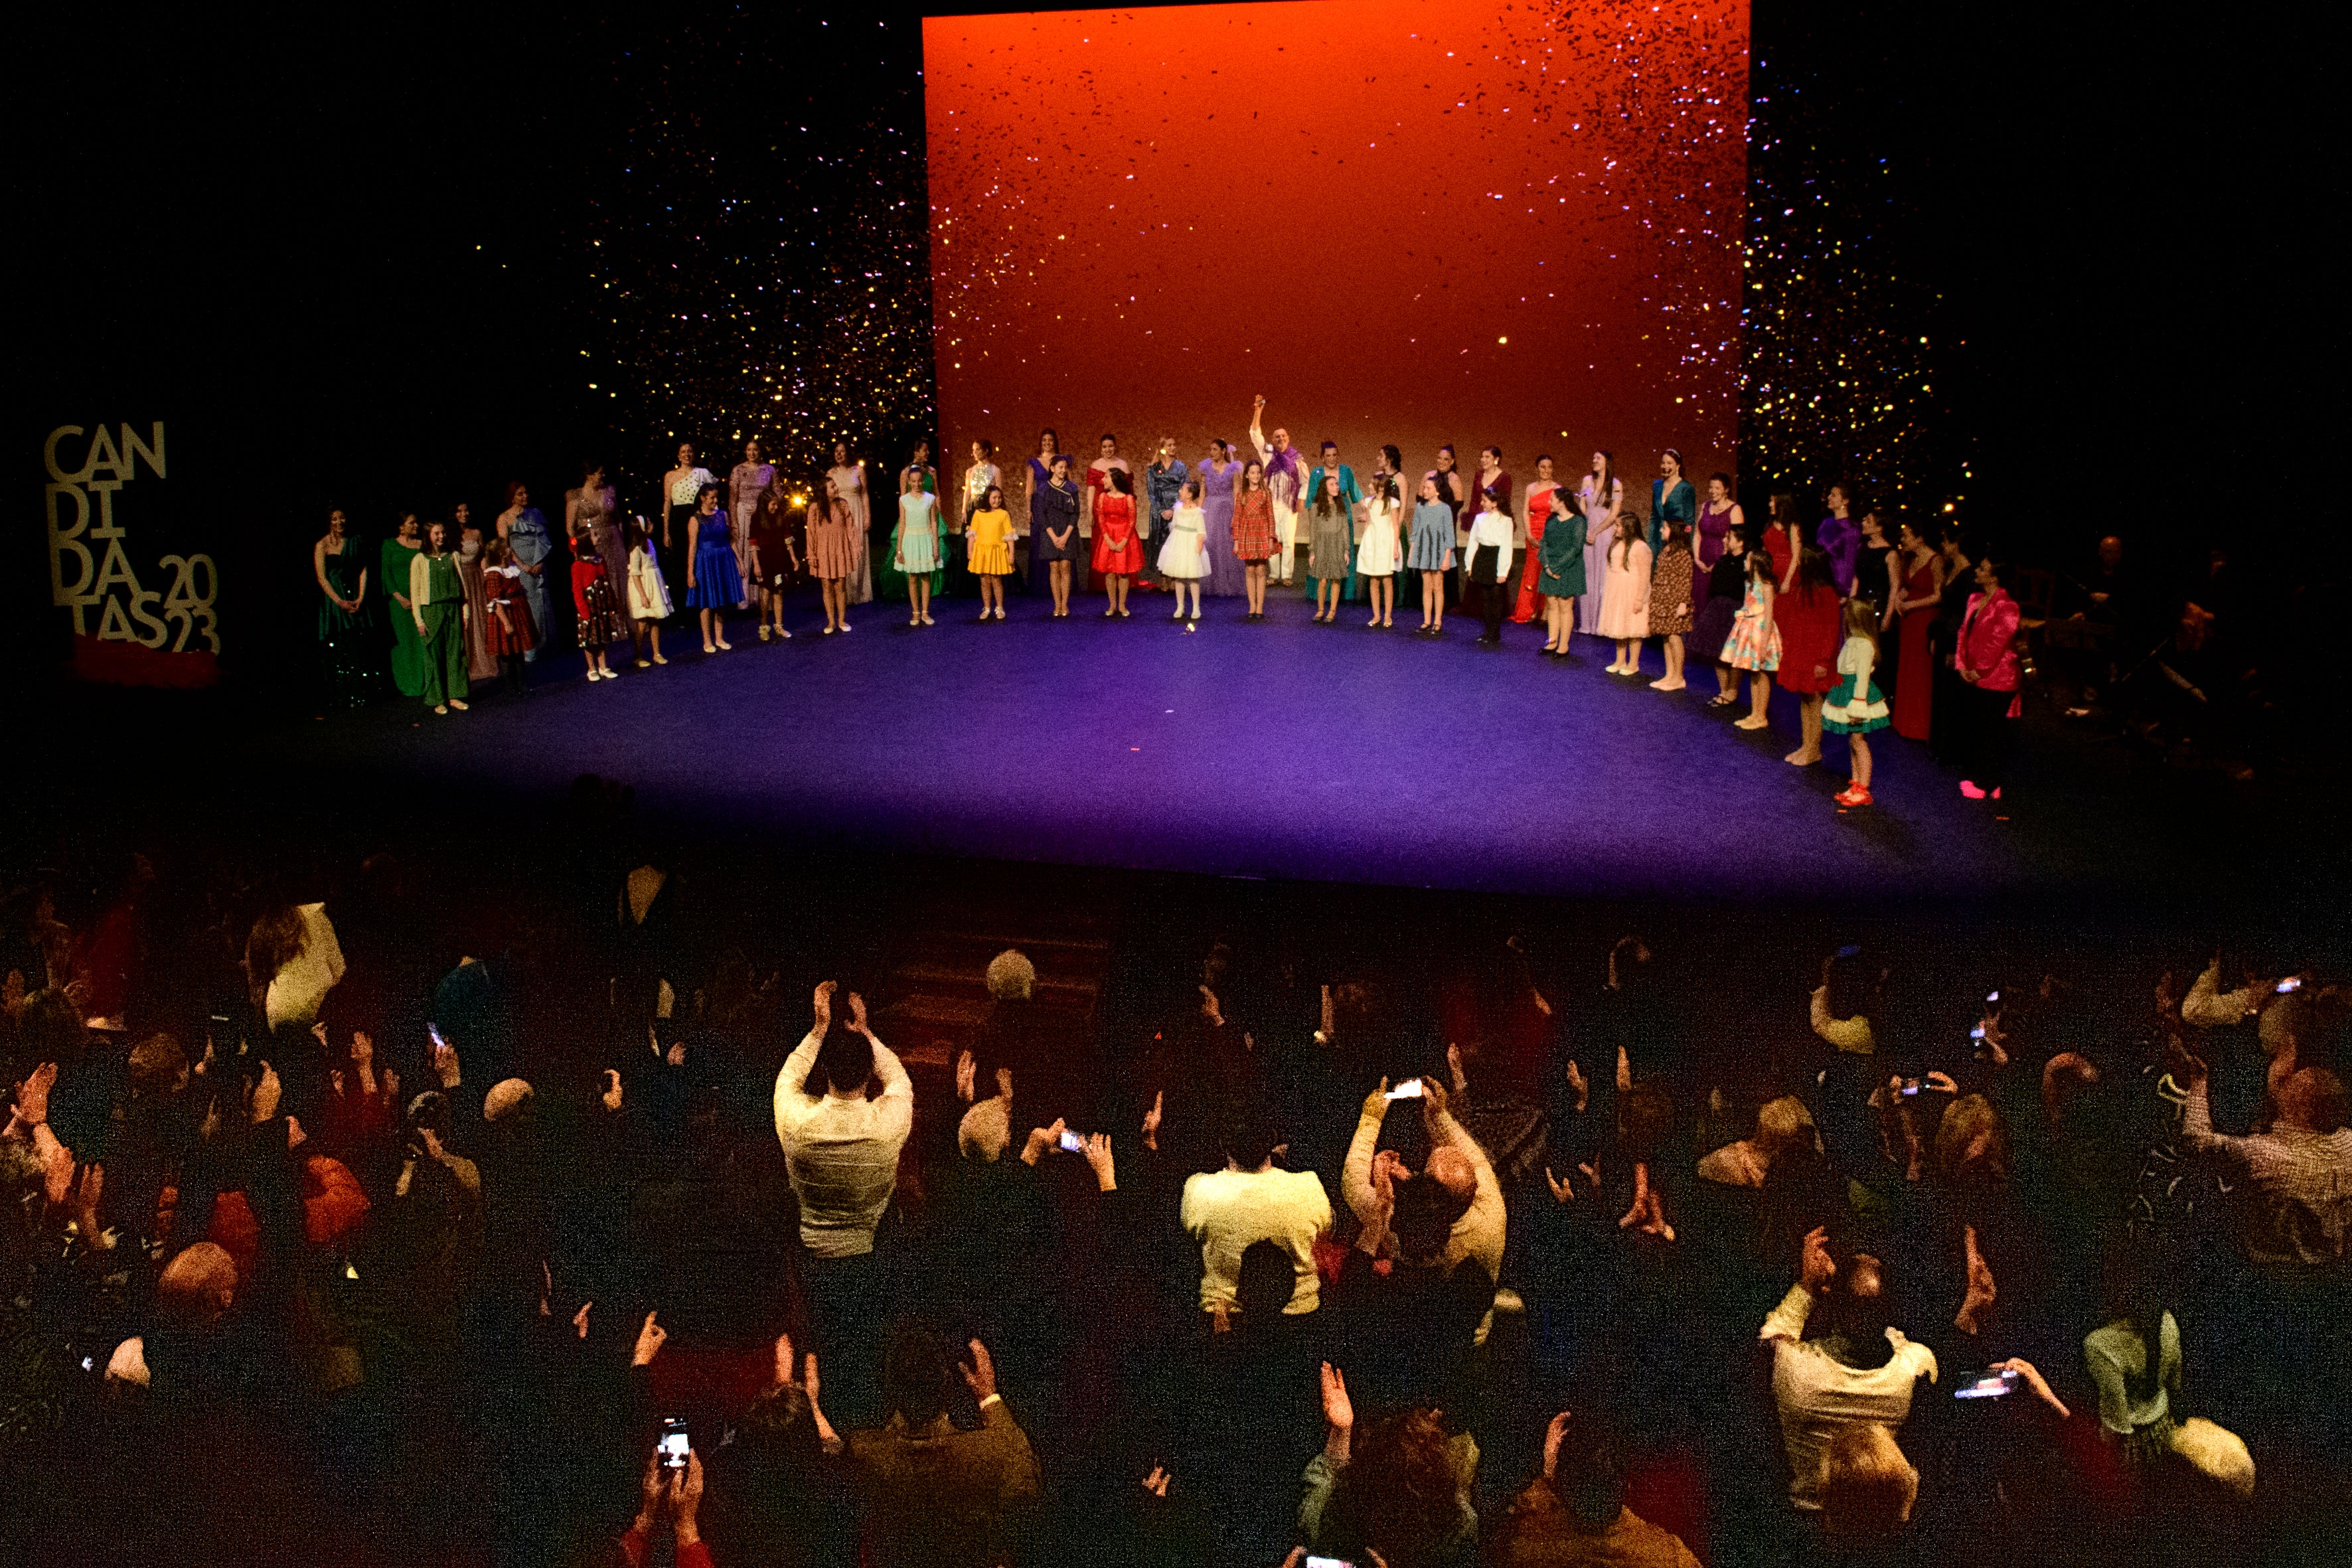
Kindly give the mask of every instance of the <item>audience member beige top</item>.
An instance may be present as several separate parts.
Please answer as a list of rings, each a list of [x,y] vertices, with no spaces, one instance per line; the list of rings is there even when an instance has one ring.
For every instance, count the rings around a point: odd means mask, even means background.
[[[1318,1278],[1313,1253],[1314,1239],[1331,1229],[1334,1216],[1319,1178],[1312,1172],[1291,1172],[1275,1168],[1256,1172],[1223,1171],[1193,1174],[1184,1184],[1181,1212],[1182,1224],[1202,1244],[1203,1268],[1199,1300],[1203,1310],[1235,1305],[1238,1271],[1244,1251],[1257,1240],[1272,1239],[1294,1259],[1297,1280],[1287,1316],[1313,1312],[1318,1305]]]

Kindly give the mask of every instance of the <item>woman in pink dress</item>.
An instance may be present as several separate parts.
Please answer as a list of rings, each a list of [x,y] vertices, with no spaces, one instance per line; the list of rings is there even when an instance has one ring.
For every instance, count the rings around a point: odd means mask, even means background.
[[[1543,597],[1540,591],[1540,542],[1550,510],[1550,494],[1559,487],[1554,477],[1553,458],[1547,454],[1538,457],[1536,476],[1525,491],[1524,530],[1526,538],[1525,567],[1512,619],[1517,624],[1530,624],[1541,611]]]

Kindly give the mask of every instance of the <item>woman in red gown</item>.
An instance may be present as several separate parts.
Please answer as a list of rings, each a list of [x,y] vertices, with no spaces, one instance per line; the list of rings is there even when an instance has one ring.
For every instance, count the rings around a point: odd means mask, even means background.
[[[1892,708],[1892,728],[1906,738],[1923,741],[1928,738],[1934,686],[1930,636],[1943,592],[1941,557],[1910,522],[1904,522],[1897,532],[1902,576],[1899,590],[1887,613],[1890,622],[1899,617],[1900,626],[1895,694]]]
[[[1549,496],[1559,486],[1554,477],[1553,459],[1548,455],[1538,458],[1536,478],[1526,489],[1525,531],[1526,534],[1525,569],[1511,620],[1517,624],[1529,624],[1541,614],[1543,598],[1540,589],[1540,543],[1550,510]]]
[[[1777,678],[1781,687],[1800,697],[1801,744],[1784,760],[1794,765],[1806,766],[1821,761],[1822,710],[1825,695],[1839,679],[1835,667],[1839,650],[1842,608],[1829,556],[1817,547],[1807,545],[1799,552],[1793,589],[1775,598],[1774,615],[1783,645]]]
[[[1094,503],[1093,569],[1104,577],[1110,600],[1105,616],[1128,616],[1127,599],[1130,579],[1142,570],[1145,556],[1135,529],[1135,508],[1129,474],[1122,468],[1102,468],[1103,485]]]

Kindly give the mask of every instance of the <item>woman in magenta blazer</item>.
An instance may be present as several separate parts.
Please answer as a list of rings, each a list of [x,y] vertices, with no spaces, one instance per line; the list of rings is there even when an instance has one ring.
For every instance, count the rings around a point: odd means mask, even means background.
[[[1954,667],[1965,687],[1967,710],[1960,791],[1969,799],[2000,799],[2011,721],[2019,713],[2020,665],[2014,645],[2021,615],[2019,605],[2001,587],[2002,563],[1990,551],[1981,553],[1973,570],[1977,591],[1969,596],[1956,643]]]

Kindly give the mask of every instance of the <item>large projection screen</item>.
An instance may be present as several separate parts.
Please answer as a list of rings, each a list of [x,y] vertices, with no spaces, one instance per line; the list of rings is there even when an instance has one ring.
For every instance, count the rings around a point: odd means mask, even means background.
[[[1749,23],[1745,0],[1509,5],[1444,0],[1296,0],[1292,2],[926,18],[924,49],[935,333],[944,459],[960,473],[973,437],[993,440],[1019,517],[1021,463],[1048,426],[1084,465],[1107,430],[1139,468],[1164,435],[1193,463],[1213,436],[1244,443],[1255,394],[1302,447],[1332,438],[1361,476],[1381,442],[1396,442],[1416,475],[1451,441],[1471,468],[1479,445],[1498,444],[1522,490],[1541,452],[1573,477],[1600,447],[1613,450],[1630,504],[1646,512],[1659,449],[1679,447],[1696,481],[1734,462]]]

